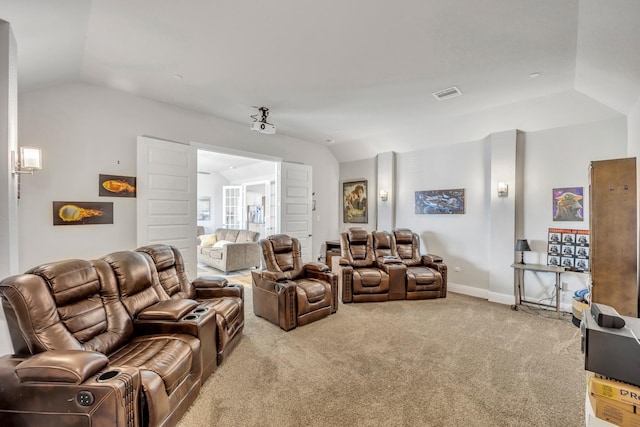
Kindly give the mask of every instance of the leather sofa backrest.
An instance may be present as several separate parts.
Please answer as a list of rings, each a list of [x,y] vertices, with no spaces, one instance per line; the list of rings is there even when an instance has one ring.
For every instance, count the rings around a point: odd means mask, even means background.
[[[188,280],[184,267],[184,261],[182,256],[178,249],[172,246],[163,244],[156,244],[138,248],[136,251],[142,253],[149,258],[150,265],[155,265],[155,271],[151,273],[157,274],[159,283],[167,294],[171,299],[194,299],[196,296],[195,286]]]
[[[396,251],[395,242],[392,236],[389,232],[381,230],[377,230],[372,232],[373,242],[373,246],[376,259],[380,257],[387,256],[396,256]]]
[[[67,260],[42,265],[32,268],[24,274],[5,279],[0,286],[5,311],[12,334],[12,341],[16,354],[34,354],[49,350],[91,350],[107,354],[118,348],[134,334],[132,321],[118,298],[118,291],[113,280],[106,277],[90,261],[80,260]],[[15,336],[19,333],[23,335],[19,338]]]
[[[104,256],[100,260],[106,262],[111,268],[115,282],[120,292],[120,298],[131,318],[136,318],[141,311],[161,300],[167,300],[169,297],[160,285],[155,286],[152,277],[152,272],[150,264],[142,253],[131,251],[119,251]]]
[[[403,263],[408,266],[422,265],[422,262],[420,252],[420,246],[418,234],[412,232],[410,229],[395,229],[393,231],[397,252],[397,256],[400,257]]]
[[[287,279],[294,280],[303,276],[303,264],[301,254],[301,247],[298,239],[282,234],[270,236],[260,241],[266,269],[270,271],[278,272],[282,272]]]
[[[375,255],[373,251],[372,236],[364,228],[354,227],[341,234],[341,241],[342,257],[346,259],[351,266],[356,267],[373,267],[375,264]]]

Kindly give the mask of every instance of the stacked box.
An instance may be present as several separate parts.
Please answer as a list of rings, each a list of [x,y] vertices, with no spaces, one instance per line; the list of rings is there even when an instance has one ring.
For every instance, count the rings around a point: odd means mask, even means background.
[[[590,374],[588,378],[588,387],[590,395],[591,404],[594,410],[596,417],[607,421],[622,427],[640,427],[640,387],[628,384],[618,381],[604,378],[596,374]]]

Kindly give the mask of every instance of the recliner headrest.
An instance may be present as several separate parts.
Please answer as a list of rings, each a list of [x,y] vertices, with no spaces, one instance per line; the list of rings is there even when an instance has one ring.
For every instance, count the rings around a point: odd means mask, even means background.
[[[110,265],[118,281],[121,294],[126,297],[133,295],[147,288],[152,287],[152,281],[151,270],[149,265],[143,254],[133,251],[122,251],[109,254],[100,259]]]
[[[293,241],[291,237],[287,235],[283,234],[273,235],[266,239],[271,243],[275,254],[290,252],[293,250]]]
[[[349,240],[351,244],[355,243],[366,244],[368,237],[368,233],[366,229],[359,227],[354,227],[349,229],[347,233]]]
[[[33,274],[39,276],[47,283],[51,290],[54,300],[58,306],[63,306],[96,294],[100,292],[100,282],[96,271],[90,261],[77,259],[73,259],[40,265],[27,271],[26,274]]]
[[[395,229],[393,232],[395,236],[397,244],[398,243],[404,244],[408,243],[412,243],[413,239],[413,232],[409,229]]]
[[[391,237],[390,233],[382,230],[377,230],[372,232],[374,244],[375,249],[391,249]]]
[[[153,245],[146,246],[136,249],[137,252],[142,252],[148,254],[152,258],[156,268],[160,271],[173,266],[176,264],[175,256],[171,246],[163,244],[157,244]]]

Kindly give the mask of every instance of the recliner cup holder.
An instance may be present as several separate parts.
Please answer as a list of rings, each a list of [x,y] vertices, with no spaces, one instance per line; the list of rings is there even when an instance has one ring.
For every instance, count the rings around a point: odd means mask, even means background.
[[[208,309],[203,307],[199,308],[198,308],[193,311],[193,313],[199,313],[197,314],[203,313],[207,311],[208,311]]]
[[[101,374],[97,377],[96,381],[101,382],[107,381],[112,379],[116,377],[120,374],[120,371],[116,370],[110,370],[112,371],[108,371]]]
[[[199,316],[192,314],[186,316],[182,319],[185,320],[194,320],[198,318]]]

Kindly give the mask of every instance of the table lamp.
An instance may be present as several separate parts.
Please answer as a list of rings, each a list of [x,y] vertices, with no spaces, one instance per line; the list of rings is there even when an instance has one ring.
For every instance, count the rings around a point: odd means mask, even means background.
[[[520,265],[521,264],[525,264],[523,257],[523,252],[526,251],[531,251],[531,250],[528,243],[526,239],[518,239],[516,243],[515,248],[516,251],[520,251],[521,255]]]

